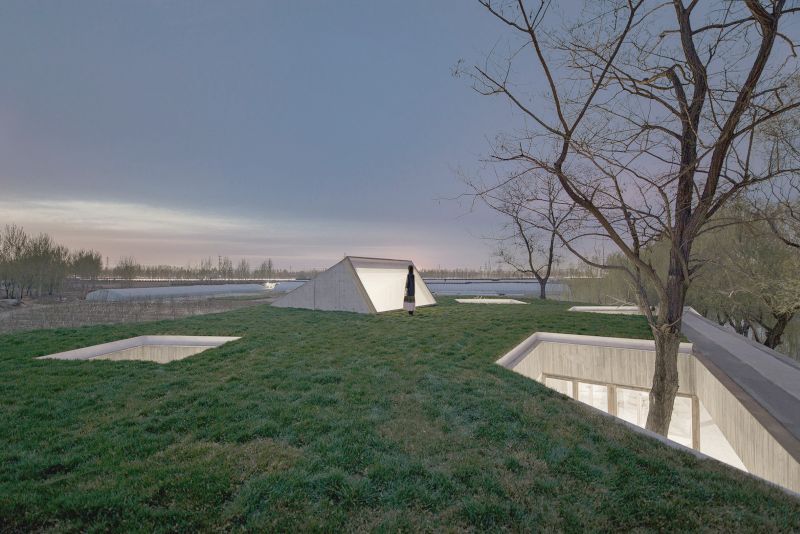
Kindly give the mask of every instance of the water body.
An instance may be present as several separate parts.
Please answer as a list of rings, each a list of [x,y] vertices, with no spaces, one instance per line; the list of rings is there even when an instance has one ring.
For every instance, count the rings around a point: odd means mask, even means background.
[[[431,291],[436,295],[455,296],[503,296],[538,297],[540,290],[539,283],[534,279],[456,279],[426,278],[425,281]],[[547,286],[547,296],[555,298],[566,298],[570,294],[568,285],[557,282],[549,282]]]
[[[425,282],[434,295],[453,296],[504,296],[539,297],[539,283],[533,279],[487,279],[425,278]],[[559,298],[565,298],[570,294],[568,285],[557,282],[550,282],[547,286],[548,297]],[[302,285],[305,281],[285,281],[277,284],[273,291],[280,292],[290,291]]]
[[[87,296],[87,300],[125,300],[212,296],[216,295],[251,294],[265,292],[285,293],[305,284],[305,280],[293,280],[291,281],[279,281],[271,291],[260,284],[228,284],[171,286],[140,288],[125,288],[94,291]],[[425,282],[434,295],[451,296],[500,296],[539,297],[539,283],[532,279],[484,279],[426,278]],[[568,285],[557,282],[550,282],[547,286],[548,297],[564,299],[570,295]]]

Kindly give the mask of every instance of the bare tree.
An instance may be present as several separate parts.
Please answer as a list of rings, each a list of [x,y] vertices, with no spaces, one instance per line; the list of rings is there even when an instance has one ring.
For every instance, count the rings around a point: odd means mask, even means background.
[[[73,253],[70,260],[72,274],[76,275],[80,281],[82,299],[95,287],[96,281],[102,272],[103,268],[103,263],[102,256],[98,251],[81,249]]]
[[[219,256],[218,259],[218,274],[217,272],[219,278],[228,279],[233,278],[234,274],[234,269],[232,261],[228,256]]]
[[[773,188],[772,193],[775,204],[773,209],[768,209],[765,217],[776,236],[786,245],[796,249],[800,249],[800,176],[785,183],[779,188]]]
[[[767,222],[774,233],[784,244],[796,249],[800,249],[800,173],[789,173],[783,179],[772,181],[748,193],[747,198],[750,204],[750,209]],[[767,122],[757,130],[755,140],[757,146],[764,154],[771,169],[796,169],[800,164],[800,109],[794,109]],[[796,91],[800,90],[800,76],[796,76],[788,82]]]
[[[501,261],[523,275],[533,276],[539,284],[541,300],[547,298],[547,285],[558,257],[557,239],[559,235],[564,235],[568,226],[572,221],[574,203],[561,197],[561,188],[555,176],[551,175],[535,180],[520,180],[518,175],[514,175],[513,179],[505,181],[498,187],[486,187],[483,183],[472,181],[467,182],[475,198],[479,199],[488,207],[506,217],[507,221],[504,226],[505,235],[498,238],[498,255]]]
[[[262,262],[259,267],[255,271],[255,276],[259,278],[266,278],[268,279],[273,277],[273,273],[274,269],[273,262],[270,257],[267,260]]]
[[[251,270],[249,262],[244,258],[242,258],[237,265],[235,272],[235,277],[241,279],[245,279],[249,278],[251,274]]]
[[[20,302],[23,297],[25,271],[24,260],[28,246],[29,237],[20,226],[13,225],[6,225],[2,237],[2,243],[0,243],[0,275],[7,299],[17,298]]]
[[[139,276],[142,270],[142,266],[131,256],[125,256],[120,259],[117,265],[113,268],[114,275],[120,278],[128,280],[132,280]]]
[[[786,81],[797,72],[794,37],[786,20],[800,8],[787,6],[785,0],[727,2],[619,0],[587,2],[583,11],[564,13],[560,22],[550,1],[542,0],[529,7],[524,0],[478,0],[511,34],[510,53],[499,60],[495,53],[473,71],[476,88],[485,95],[501,95],[517,109],[526,122],[524,129],[499,139],[492,156],[497,160],[524,164],[557,177],[565,193],[590,217],[581,234],[609,240],[625,255],[629,265],[597,265],[568,240],[566,246],[585,261],[598,267],[623,269],[640,289],[639,304],[650,325],[656,343],[656,360],[646,428],[666,436],[678,387],[677,356],[686,293],[699,266],[692,254],[693,243],[709,218],[744,189],[785,175],[792,169],[770,167],[751,150],[756,129],[800,104],[796,90]],[[646,247],[656,241],[669,243],[669,263],[666,273],[661,273],[645,258]],[[646,283],[653,287],[658,297],[657,312],[644,290]],[[529,91],[541,78],[543,90],[533,99]]]

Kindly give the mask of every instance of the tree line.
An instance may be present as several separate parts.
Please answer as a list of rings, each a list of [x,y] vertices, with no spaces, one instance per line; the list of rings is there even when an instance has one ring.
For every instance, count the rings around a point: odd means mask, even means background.
[[[20,300],[25,297],[59,296],[67,277],[74,276],[86,280],[96,279],[102,273],[103,265],[101,254],[93,250],[79,250],[71,251],[66,247],[57,243],[46,233],[31,235],[25,232],[23,228],[15,225],[6,225],[0,232],[0,285],[6,299],[15,299]]]
[[[184,280],[234,280],[295,278],[304,279],[313,277],[317,272],[316,270],[296,270],[276,268],[271,257],[265,260],[253,268],[248,260],[243,258],[235,263],[227,256],[218,256],[216,261],[211,257],[204,258],[196,265],[181,266],[161,265],[150,266],[139,264],[133,256],[126,256],[121,258],[114,267],[107,270],[103,275],[124,280],[134,280],[138,278],[153,279]]]
[[[90,249],[71,250],[55,241],[49,234],[41,233],[34,235],[28,233],[20,226],[9,224],[0,230],[0,295],[6,299],[36,298],[61,296],[67,280],[72,278],[72,287],[78,286],[84,294],[93,288],[98,280],[111,278],[124,280],[149,279],[157,278],[175,280],[231,280],[291,278],[307,279],[317,275],[317,270],[305,270],[277,269],[270,257],[254,267],[244,258],[235,263],[227,256],[218,256],[215,262],[211,256],[202,260],[198,265],[181,267],[166,265],[149,266],[140,264],[133,256],[124,256],[112,267],[105,262],[101,253]]]

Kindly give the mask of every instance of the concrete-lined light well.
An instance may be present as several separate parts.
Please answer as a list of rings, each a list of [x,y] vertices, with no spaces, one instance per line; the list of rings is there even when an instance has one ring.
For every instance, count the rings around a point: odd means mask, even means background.
[[[39,357],[38,359],[77,360],[108,360],[119,361],[124,360],[147,361],[163,364],[186,358],[212,348],[218,347],[228,342],[240,339],[239,337],[205,336],[138,336],[131,338],[82,348]]]
[[[497,363],[584,403],[638,427],[644,427],[655,360],[654,341],[539,332],[531,336],[500,359]],[[725,378],[713,364],[694,352],[691,343],[681,343],[678,356],[679,388],[668,437],[672,441],[756,475],[795,492],[800,491],[800,465],[792,453],[792,445],[788,447],[759,421],[740,397],[730,390]]]
[[[515,299],[497,298],[469,298],[467,299],[456,299],[456,302],[460,303],[469,304],[528,304],[526,303]]]

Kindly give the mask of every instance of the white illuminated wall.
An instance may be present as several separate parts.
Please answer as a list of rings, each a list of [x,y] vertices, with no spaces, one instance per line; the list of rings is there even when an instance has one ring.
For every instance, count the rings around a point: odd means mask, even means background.
[[[608,393],[608,385],[595,383],[587,383],[571,378],[559,378],[546,376],[542,382],[547,386],[573,399],[576,389],[578,396],[577,400],[643,428],[645,427],[649,406],[649,393],[644,390],[615,386],[616,402],[615,408],[609,404]],[[700,442],[699,450],[705,454],[742,470],[748,471],[720,429],[714,422],[703,404],[699,402],[699,420]],[[680,395],[675,398],[674,408],[668,433],[669,439],[688,447],[692,448],[692,401],[690,397]]]
[[[408,273],[408,262],[394,261],[380,261],[352,258],[351,260],[359,278],[375,308],[378,313],[402,308],[405,291],[406,277]],[[417,306],[422,306],[435,304],[435,300],[423,281],[418,271],[414,268],[415,280],[415,300]]]

